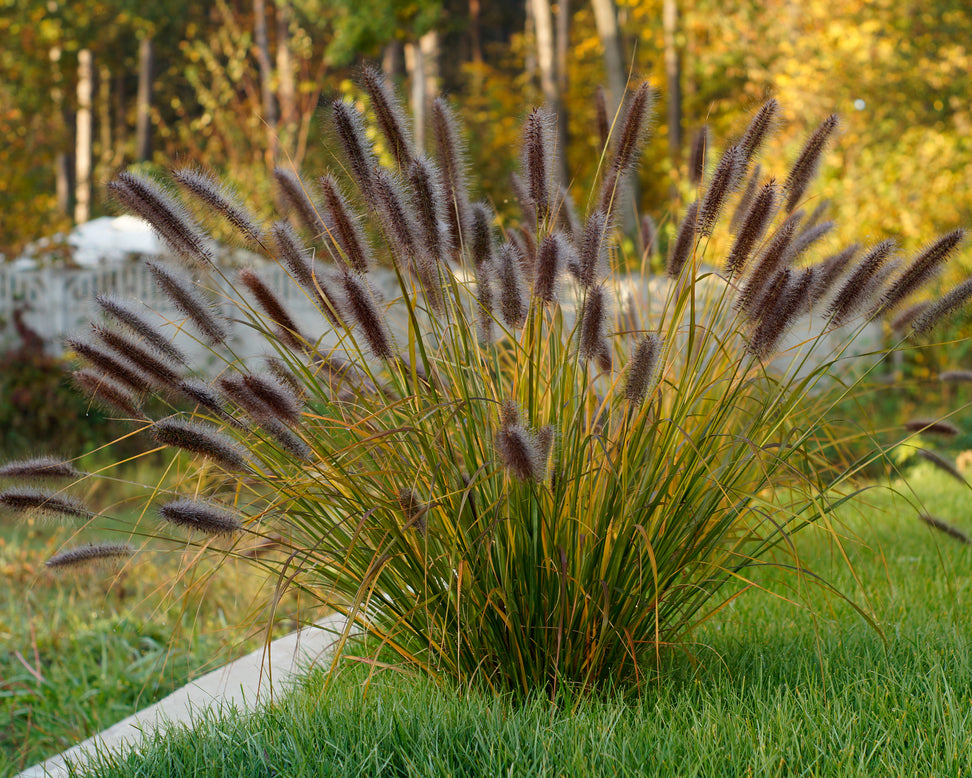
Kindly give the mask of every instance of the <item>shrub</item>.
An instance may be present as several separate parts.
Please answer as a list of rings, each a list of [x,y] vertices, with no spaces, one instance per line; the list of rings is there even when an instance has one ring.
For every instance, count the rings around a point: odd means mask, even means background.
[[[550,118],[538,109],[526,118],[517,188],[523,224],[498,226],[488,203],[471,202],[459,131],[446,103],[437,101],[432,112],[435,159],[416,149],[396,96],[374,71],[364,81],[389,158],[379,163],[365,135],[366,117],[351,103],[332,106],[341,167],[311,187],[289,171],[276,171],[281,193],[304,237],[283,219],[265,228],[207,172],[183,169],[172,175],[197,209],[231,224],[247,244],[280,264],[321,311],[321,334],[306,332],[254,269],[231,278],[213,264],[204,231],[171,189],[151,179],[123,172],[108,187],[125,207],[149,221],[199,280],[156,264],[156,279],[186,317],[183,323],[221,359],[219,374],[200,375],[160,341],[160,325],[106,305],[100,341],[77,349],[91,366],[75,374],[82,387],[170,449],[193,456],[180,490],[151,494],[160,522],[151,532],[242,555],[251,540],[274,545],[281,553],[254,555],[254,563],[279,570],[280,589],[302,588],[398,653],[406,667],[519,694],[642,682],[664,647],[677,644],[745,587],[749,567],[777,562],[802,573],[793,535],[810,524],[825,526],[856,475],[880,450],[835,468],[842,444],[827,414],[858,380],[842,369],[855,337],[871,318],[891,312],[932,277],[962,237],[952,232],[903,268],[888,241],[798,267],[826,229],[803,211],[805,193],[838,120],[831,116],[813,133],[783,183],[753,178],[753,161],[779,110],[773,100],[762,108],[738,143],[727,147],[684,215],[668,253],[668,279],[648,313],[618,305],[615,240],[619,193],[636,166],[655,96],[646,83],[632,94],[603,159],[597,191],[569,194],[557,181]],[[267,351],[256,360],[234,353],[228,333],[241,325],[261,332]],[[925,331],[969,296],[968,281],[915,320],[912,328]],[[19,490],[8,503],[57,504],[52,492]],[[150,418],[143,410],[146,393],[166,397],[170,415]],[[234,320],[225,320],[213,305],[212,292],[234,306]],[[736,209],[734,238],[720,228],[730,206]],[[387,301],[378,290],[383,272],[398,290]]]

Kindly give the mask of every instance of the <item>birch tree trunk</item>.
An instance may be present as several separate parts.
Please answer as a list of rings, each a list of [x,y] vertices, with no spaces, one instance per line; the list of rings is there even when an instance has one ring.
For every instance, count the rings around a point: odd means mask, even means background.
[[[277,0],[276,7],[276,63],[279,85],[278,92],[280,112],[280,120],[282,127],[286,129],[288,139],[292,138],[296,117],[296,93],[294,77],[294,67],[290,47],[290,30],[291,12],[286,0]]]
[[[666,77],[666,117],[669,140],[670,154],[673,166],[678,167],[683,142],[682,121],[681,71],[681,59],[677,44],[678,20],[678,0],[664,0],[663,9],[664,49],[664,57]]]
[[[627,71],[623,54],[615,0],[590,0],[594,11],[596,28],[604,50],[605,66],[607,81],[607,120],[610,126],[614,121],[624,97],[627,81]],[[618,210],[621,216],[622,230],[629,235],[635,235],[639,229],[640,217],[638,213],[639,191],[638,180],[636,174],[628,177],[622,186]],[[613,131],[617,131],[616,124]]]
[[[259,69],[263,115],[263,120],[267,128],[268,150],[267,167],[274,167],[277,157],[277,118],[276,107],[272,85],[272,69],[268,39],[265,0],[253,0],[254,20],[254,41]]]
[[[152,38],[147,35],[139,42],[139,70],[138,87],[136,99],[136,160],[141,161],[148,161],[151,157],[151,111],[154,69],[154,44]]]
[[[83,49],[78,52],[78,72],[77,95],[78,107],[76,121],[76,178],[74,219],[76,223],[81,224],[89,220],[90,216],[91,182],[93,61],[91,50]]]
[[[71,165],[71,155],[63,146],[70,134],[68,130],[70,125],[65,114],[63,83],[63,77],[60,64],[62,52],[59,47],[54,47],[48,52],[52,67],[52,85],[50,93],[58,135],[63,139],[55,158],[55,182],[57,209],[62,215],[69,216],[71,212],[72,174]]]
[[[559,163],[558,168],[555,172],[558,181],[563,185],[569,179],[564,152],[567,147],[566,118],[560,91],[557,67],[557,45],[555,40],[553,16],[549,0],[531,0],[531,9],[533,14],[538,66],[540,73],[540,80],[545,102],[554,115],[556,123],[556,143],[561,152],[557,156]]]
[[[627,73],[623,55],[615,0],[591,0],[595,18],[595,25],[604,50],[605,68],[607,83],[608,121],[612,121],[623,98],[627,81]]]

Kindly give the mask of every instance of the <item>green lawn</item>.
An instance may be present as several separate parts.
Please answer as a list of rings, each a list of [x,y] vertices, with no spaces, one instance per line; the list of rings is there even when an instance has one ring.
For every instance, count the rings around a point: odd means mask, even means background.
[[[70,529],[33,522],[25,522],[0,516],[0,601],[0,778],[5,778],[84,739],[170,693],[191,679],[240,655],[262,641],[261,578],[250,565],[231,561],[217,576],[207,576],[213,557],[204,566],[191,563],[194,549],[143,550],[122,573],[94,569],[58,576],[47,571],[42,563],[66,542],[77,544],[95,536],[126,539],[116,527],[89,528],[75,538]],[[275,631],[288,632],[296,626],[286,605]],[[249,619],[253,626],[238,627]]]
[[[194,731],[181,730],[151,739],[143,748],[97,774],[106,776],[165,775],[484,775],[968,775],[972,770],[972,597],[969,592],[972,549],[925,526],[902,500],[874,491],[841,516],[857,540],[844,543],[853,573],[825,534],[814,529],[804,536],[805,562],[870,612],[881,628],[874,629],[848,605],[818,587],[766,567],[754,581],[786,593],[787,601],[757,590],[746,593],[698,632],[690,653],[667,656],[664,675],[646,684],[637,697],[582,701],[565,699],[555,708],[540,699],[521,705],[384,671],[370,680],[361,665],[348,662],[327,692],[322,674],[311,675],[297,693],[261,714],[202,720]],[[912,483],[924,509],[972,532],[971,491],[924,465],[915,470]]]

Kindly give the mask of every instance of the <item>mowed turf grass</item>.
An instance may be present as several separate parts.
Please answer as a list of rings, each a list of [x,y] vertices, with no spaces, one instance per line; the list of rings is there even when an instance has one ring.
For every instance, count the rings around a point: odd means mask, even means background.
[[[970,547],[923,525],[903,499],[872,491],[842,513],[849,538],[840,550],[817,529],[803,535],[804,562],[867,610],[879,624],[877,630],[848,605],[809,582],[767,567],[758,572],[757,585],[699,630],[687,652],[671,652],[663,658],[663,673],[645,683],[639,695],[578,700],[565,696],[554,706],[539,698],[524,704],[385,671],[372,675],[360,664],[347,662],[328,688],[322,673],[311,675],[297,692],[258,714],[204,718],[195,727],[152,737],[138,750],[99,768],[98,775],[352,776],[390,775],[535,776],[644,775],[972,775],[972,612]],[[911,482],[922,508],[972,533],[972,491],[925,466],[914,470]],[[758,590],[764,585],[786,596],[785,600]]]
[[[55,576],[42,563],[65,544],[78,544],[71,528],[36,522],[9,521],[4,516],[0,520],[0,664],[0,778],[6,778],[89,737],[261,643],[269,581],[249,564],[231,561],[214,575],[211,556],[205,565],[194,564],[195,548],[170,546],[166,551],[150,546],[122,570],[86,569]],[[279,612],[276,635],[295,629],[290,599]],[[129,540],[116,523],[101,528],[100,533],[111,539]]]

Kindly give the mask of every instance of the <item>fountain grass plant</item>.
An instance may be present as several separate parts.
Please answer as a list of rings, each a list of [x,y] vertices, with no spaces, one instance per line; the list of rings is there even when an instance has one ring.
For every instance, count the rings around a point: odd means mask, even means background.
[[[174,323],[210,346],[218,369],[195,370],[162,332],[171,325],[118,298],[98,298],[104,321],[70,345],[87,365],[75,375],[80,386],[152,437],[148,449],[172,448],[177,487],[153,490],[147,500],[160,524],[131,531],[188,540],[218,554],[242,554],[278,575],[277,595],[294,586],[349,618],[338,657],[353,629],[377,638],[366,645],[394,651],[402,667],[518,695],[641,684],[663,666],[656,660],[748,587],[747,569],[773,563],[813,582],[799,557],[798,531],[813,524],[827,529],[831,512],[852,493],[860,468],[884,452],[842,461],[843,431],[829,415],[882,355],[871,355],[851,378],[844,369],[854,338],[873,317],[892,312],[932,278],[963,235],[952,232],[902,268],[889,241],[810,264],[804,261],[825,229],[801,210],[808,185],[838,121],[831,116],[814,132],[783,183],[760,179],[753,162],[779,111],[771,100],[701,182],[670,246],[667,282],[647,314],[618,303],[616,230],[619,197],[648,132],[654,94],[646,83],[631,94],[603,153],[597,190],[571,195],[556,178],[551,118],[539,108],[524,121],[521,171],[515,183],[524,218],[519,225],[500,224],[488,203],[472,202],[459,129],[448,104],[438,99],[431,113],[434,157],[417,149],[398,99],[377,71],[365,70],[364,84],[385,152],[379,157],[365,130],[368,117],[351,102],[333,104],[338,167],[313,185],[282,168],[276,176],[291,217],[265,227],[208,172],[185,168],[173,174],[195,212],[162,183],[126,171],[108,185],[124,207],[147,220],[194,275],[153,263],[155,279],[186,318]],[[249,246],[280,264],[321,311],[319,332],[305,332],[255,269],[232,276],[215,264],[198,215],[226,220]],[[88,511],[62,491],[29,486],[0,493],[0,502],[13,510]],[[918,315],[909,326],[924,332],[972,294],[970,280]],[[63,475],[67,485],[105,476],[108,470],[78,478],[44,462],[11,465],[6,475],[29,481]],[[263,336],[265,354],[238,354],[231,339],[232,327],[250,327]],[[732,248],[720,259],[715,238],[734,205]],[[150,419],[142,410],[146,394],[162,396],[172,415]],[[53,561],[60,567],[98,556],[91,546]],[[374,278],[393,275],[397,293],[383,297]],[[123,552],[117,542],[103,548],[113,559]]]

